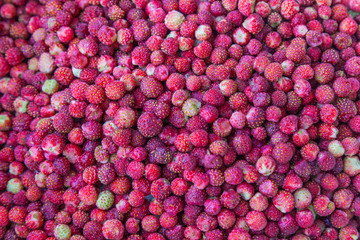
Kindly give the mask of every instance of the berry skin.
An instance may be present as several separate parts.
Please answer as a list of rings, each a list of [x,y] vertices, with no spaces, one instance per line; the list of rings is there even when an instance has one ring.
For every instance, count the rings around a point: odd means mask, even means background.
[[[120,239],[123,237],[124,233],[125,230],[123,225],[119,220],[115,219],[113,219],[105,221],[102,227],[102,233],[106,239],[117,240],[115,239]]]
[[[339,98],[336,102],[335,106],[337,109],[339,113],[338,118],[341,122],[347,122],[353,117],[355,117],[356,113],[356,107],[354,103],[354,102],[347,98]]]
[[[193,149],[192,148],[191,142],[189,136],[189,134],[179,134],[176,138],[174,142],[175,146],[179,151],[184,152],[188,152]]]
[[[263,110],[261,108],[257,107],[253,107],[251,108],[250,108],[246,115],[247,125],[251,128],[255,128],[259,127],[264,123],[265,119],[265,114]]]
[[[150,35],[150,29],[146,21],[142,19],[139,19],[134,22],[131,27],[133,32],[134,39],[137,41],[143,41],[147,39]]]
[[[89,121],[85,123],[81,126],[81,127],[83,135],[86,139],[91,140],[95,140],[100,138],[101,137],[101,133],[102,129],[101,128],[101,124],[95,121]]]
[[[299,62],[304,58],[306,51],[305,53],[305,49],[303,45],[299,43],[291,43],[286,49],[286,55],[287,59],[288,59],[294,62]]]
[[[136,0],[46,1],[5,1],[0,8],[1,21],[0,54],[0,156],[0,239],[72,240],[135,239],[157,240],[198,239],[220,240],[225,239],[357,239],[359,235],[356,217],[360,216],[360,162],[359,157],[360,109],[359,90],[360,50],[358,24],[360,17],[353,13],[360,11],[360,0],[269,0],[265,1],[245,0],[198,1],[194,0]]]
[[[250,205],[251,209],[255,210],[256,211],[264,211],[268,206],[268,201],[266,197],[260,193],[256,193],[250,200]]]
[[[55,227],[54,232],[54,237],[55,235],[56,239],[63,240],[69,239],[71,235],[71,230],[69,226],[65,224],[59,224]]]
[[[209,231],[214,230],[216,227],[216,218],[205,213],[203,213],[197,218],[196,223],[197,227],[202,231],[206,232]]]
[[[322,63],[318,65],[314,68],[315,75],[314,73],[315,80],[322,84],[325,84],[331,81],[334,75],[334,68],[331,64],[327,63]]]
[[[284,133],[289,135],[297,131],[298,129],[298,117],[294,115],[288,115],[290,116],[285,116],[285,117],[281,119],[279,129]]]
[[[115,176],[115,172],[113,166],[109,163],[105,163],[107,164],[102,165],[98,171],[98,178],[101,183],[105,185],[108,185],[114,180]]]
[[[212,31],[210,26],[208,25],[200,25],[195,32],[195,37],[197,40],[204,41],[210,38]]]
[[[349,125],[350,127],[354,132],[359,133],[360,131],[360,116],[357,116],[353,117],[351,120],[350,118]]]
[[[105,94],[104,89],[99,86],[95,85],[91,85],[87,87],[85,91],[85,96],[88,101],[93,104],[98,104],[102,103],[105,99]]]
[[[7,226],[9,222],[8,211],[5,207],[1,206],[0,209],[0,225],[1,227],[5,227]]]
[[[163,87],[161,83],[154,78],[152,77],[146,77],[142,79],[140,87],[142,92],[144,93],[146,97],[151,98],[157,98],[163,91]]]
[[[53,119],[53,125],[56,131],[57,131],[60,133],[66,133],[70,132],[73,127],[73,120],[71,116],[67,114],[62,113],[58,113]]]
[[[30,229],[35,229],[39,228],[43,225],[44,221],[44,217],[42,213],[38,211],[33,211],[29,213],[28,214],[25,219],[25,225]]]
[[[163,178],[162,178],[155,180],[151,185],[151,193],[156,199],[161,200],[162,200],[169,196],[171,192],[171,188],[170,183],[169,181]]]
[[[170,37],[166,39],[161,43],[161,49],[164,54],[172,56],[175,55],[179,48],[179,44],[177,40],[174,38]]]
[[[206,41],[202,41],[201,43],[194,48],[194,54],[199,58],[204,59],[210,56],[212,51],[212,46],[210,42]]]
[[[288,143],[280,143],[275,146],[272,151],[272,156],[278,163],[282,164],[286,163],[290,161],[294,153],[294,149],[292,145]]]
[[[85,82],[74,80],[70,85],[70,90],[73,97],[77,99],[82,101],[86,100],[85,93],[86,90],[88,86]]]
[[[155,136],[159,134],[163,126],[163,124],[161,120],[157,118],[154,114],[150,113],[143,113],[139,118],[137,122],[138,128],[141,134],[145,137],[151,137]]]
[[[259,231],[265,228],[267,223],[264,213],[257,211],[250,211],[246,216],[246,222],[252,230]]]
[[[320,169],[324,171],[328,171],[333,169],[335,167],[336,161],[333,155],[326,151],[324,151],[319,153],[317,159],[317,163]]]
[[[238,135],[234,138],[232,143],[238,155],[243,155],[247,153],[251,150],[252,146],[252,142],[250,137],[249,136],[240,134],[241,135]]]
[[[112,192],[114,192],[116,194],[125,194],[130,188],[130,182],[128,178],[124,177],[119,177],[121,178],[115,178],[115,180],[110,184],[110,188]]]
[[[133,126],[136,122],[136,114],[134,110],[130,108],[119,108],[121,109],[117,110],[114,116],[114,120],[113,120],[115,125],[120,128],[129,128]]]
[[[295,205],[295,201],[294,196],[290,193],[286,191],[280,190],[277,195],[273,198],[273,202],[276,208],[280,210],[281,212],[286,213],[290,212],[294,207]]]
[[[180,0],[179,3],[179,9],[182,13],[186,14],[190,14],[195,12],[197,5],[196,7],[196,2],[193,0]]]
[[[316,213],[321,216],[329,216],[335,209],[335,205],[331,200],[330,202],[329,198],[323,195],[320,195],[316,197],[313,202],[313,206]]]
[[[172,73],[166,81],[166,86],[169,90],[174,91],[180,90],[184,88],[186,84],[186,80],[185,77],[180,74],[176,73]]]
[[[133,42],[133,34],[131,30],[127,28],[121,28],[117,33],[117,42],[122,45],[127,45]]]
[[[347,137],[341,141],[341,145],[343,146],[344,150],[344,154],[348,156],[352,156],[359,152],[359,143],[355,138],[351,137]]]
[[[270,63],[265,69],[264,75],[269,81],[274,82],[280,79],[281,75],[282,77],[283,71],[281,65],[278,63]]]
[[[60,67],[55,70],[54,75],[55,80],[59,82],[60,84],[68,86],[66,85],[69,85],[71,83],[74,77],[74,76],[70,68],[66,67]]]
[[[209,89],[203,96],[203,101],[204,101],[209,104],[211,104],[215,106],[221,106],[224,102],[225,101],[224,97],[219,90],[213,89]]]
[[[84,182],[86,182],[88,184],[94,184],[97,180],[97,168],[94,166],[89,166],[91,167],[87,167],[84,171],[83,174],[82,178],[83,177]]]
[[[265,176],[271,175],[274,171],[276,166],[275,162],[273,158],[269,156],[262,156],[262,157],[258,159],[256,164],[256,168],[259,172],[261,174]]]
[[[14,47],[7,50],[5,54],[5,58],[9,65],[14,66],[20,64],[24,58],[22,54],[22,53],[19,48]]]
[[[158,229],[160,225],[159,226],[159,221],[157,217],[152,215],[148,215],[143,218],[141,223],[142,227],[143,230],[147,232],[154,232]]]
[[[83,234],[86,239],[93,240],[100,239],[104,239],[102,235],[102,231],[101,224],[95,221],[90,221],[86,223],[83,229]]]
[[[142,67],[146,66],[149,62],[150,60],[150,56],[151,54],[148,48],[144,46],[137,46],[133,51],[131,56],[132,58],[132,64],[137,65]]]
[[[121,99],[124,95],[126,91],[125,85],[123,82],[119,81],[114,81],[107,84],[106,83],[105,89],[105,93],[106,97],[112,100],[117,100]]]
[[[98,194],[94,186],[90,185],[87,185],[79,190],[79,198],[83,203],[87,205],[91,205],[95,204],[98,198]]]
[[[249,16],[250,14],[254,12],[255,8],[255,5],[256,1],[254,0],[246,0],[244,1],[239,1],[238,4],[238,8],[241,14],[245,16]]]

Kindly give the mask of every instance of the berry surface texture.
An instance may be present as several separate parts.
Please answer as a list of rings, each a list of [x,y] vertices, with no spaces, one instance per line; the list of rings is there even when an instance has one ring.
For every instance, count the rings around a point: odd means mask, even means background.
[[[357,240],[360,236],[360,0],[0,0],[0,240]]]

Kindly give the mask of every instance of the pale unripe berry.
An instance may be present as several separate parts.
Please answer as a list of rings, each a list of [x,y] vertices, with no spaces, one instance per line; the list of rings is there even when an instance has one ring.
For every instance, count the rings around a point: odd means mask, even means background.
[[[360,161],[358,157],[357,156],[353,156],[351,157],[345,157],[344,162],[344,172],[348,174],[351,177],[355,176],[360,173]]]
[[[71,234],[71,230],[69,226],[65,224],[60,224],[56,226],[54,230],[54,236],[55,236],[57,240],[66,240],[70,239]]]
[[[14,179],[10,179],[7,184],[7,191],[12,193],[15,194],[19,192],[23,189],[23,185],[21,180],[17,178],[12,178]]]
[[[343,146],[340,141],[336,140],[332,140],[334,141],[331,141],[328,147],[328,151],[332,154],[335,156],[333,157],[340,157],[344,155],[345,151],[345,148],[344,150]]]
[[[100,193],[97,200],[96,205],[99,209],[103,210],[107,210],[108,209],[113,205],[114,201],[114,195],[109,191],[104,191]]]

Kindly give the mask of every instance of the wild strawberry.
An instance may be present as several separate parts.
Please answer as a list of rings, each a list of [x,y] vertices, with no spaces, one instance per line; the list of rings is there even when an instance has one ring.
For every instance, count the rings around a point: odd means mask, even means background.
[[[84,204],[88,205],[92,205],[96,203],[98,196],[98,194],[94,186],[90,185],[87,185],[79,190],[79,198]]]
[[[105,238],[110,239],[122,238],[124,234],[124,227],[122,223],[118,220],[116,219],[113,219],[105,221],[102,227],[102,232]]]
[[[220,91],[213,89],[209,89],[203,96],[203,101],[204,101],[209,104],[211,104],[215,106],[221,106],[224,102],[224,97],[221,93]]]
[[[202,59],[207,58],[209,56],[210,56],[212,50],[212,46],[210,42],[206,41],[202,41],[201,43],[194,48],[194,54],[198,57]]]
[[[152,77],[145,77],[141,82],[140,88],[145,95],[146,96],[150,98],[157,98],[163,91],[163,87],[159,81]]]
[[[346,61],[345,65],[345,69],[346,73],[350,75],[351,76],[355,76],[358,74],[356,73],[358,68],[359,68],[359,61],[360,59],[357,57],[354,57],[350,58],[350,59]]]
[[[165,20],[164,22],[167,28],[173,31],[175,30],[179,30],[181,26],[181,25],[185,19],[185,17],[179,12],[175,10],[169,11],[165,18]]]
[[[44,221],[44,217],[42,213],[38,211],[30,211],[32,212],[28,213],[25,219],[25,225],[30,229],[35,229],[39,228],[43,225]]]
[[[0,209],[1,222],[0,223],[2,227],[6,227],[7,226],[9,222],[8,211],[5,207],[1,206]]]
[[[341,122],[346,122],[356,115],[356,107],[354,103],[354,102],[347,98],[339,98],[336,102],[335,108],[336,107],[339,113],[338,118]]]
[[[156,118],[157,117],[153,114],[149,113],[144,113],[139,117],[138,122],[137,122],[140,133],[146,137],[151,137],[156,135],[160,133],[161,130],[163,125],[161,120]]]
[[[254,14],[250,14],[244,21],[243,24],[242,24],[244,28],[250,32],[250,33],[255,34],[259,33],[262,29],[264,24],[263,20],[259,14],[253,13]]]
[[[254,12],[255,6],[256,1],[254,0],[248,0],[244,1],[239,1],[238,4],[238,8],[241,14],[245,16],[249,16],[250,14]]]
[[[197,6],[196,5],[195,1],[193,0],[180,0],[179,3],[179,9],[182,13],[186,14],[190,14],[195,12]]]
[[[179,44],[177,40],[174,38],[170,37],[166,39],[161,43],[161,49],[165,54],[170,55],[175,55],[179,48]]]
[[[83,234],[85,238],[93,240],[99,239],[103,239],[102,232],[101,224],[95,221],[90,221],[86,223],[83,229]]]

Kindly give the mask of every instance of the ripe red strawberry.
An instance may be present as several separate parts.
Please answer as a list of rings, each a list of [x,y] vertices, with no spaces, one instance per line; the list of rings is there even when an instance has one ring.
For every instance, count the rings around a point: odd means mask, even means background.
[[[60,67],[55,70],[54,75],[55,80],[56,80],[61,84],[66,86],[70,84],[74,78],[73,73],[71,69],[67,67]]]
[[[71,95],[75,98],[81,101],[86,101],[85,92],[88,86],[86,83],[78,80],[74,80],[70,85],[70,87]]]
[[[146,77],[142,79],[140,86],[141,90],[147,98],[157,98],[162,92],[163,94],[163,87],[161,83],[153,77],[149,76],[151,77]]]
[[[105,99],[105,94],[104,89],[99,86],[95,85],[91,85],[87,87],[85,91],[85,96],[87,100],[91,103],[95,104],[99,104],[103,102]]]
[[[195,12],[197,7],[196,2],[195,0],[180,0],[179,3],[179,9],[182,13],[187,14],[191,14]]]
[[[209,89],[211,90],[206,91],[204,95],[202,100],[207,103],[216,106],[220,106],[224,104],[225,100],[224,96],[223,96],[219,90],[213,89]]]
[[[206,58],[210,55],[212,51],[212,47],[211,43],[205,40],[206,41],[203,41],[198,45],[194,48],[194,54],[198,57],[202,59]]]
[[[96,203],[98,196],[98,195],[97,191],[93,185],[87,185],[79,190],[79,198],[84,204],[88,205],[92,205]]]
[[[55,130],[60,133],[68,133],[73,127],[74,122],[73,121],[72,117],[70,115],[63,113],[57,113],[53,119],[53,125]]]
[[[286,49],[286,57],[290,60],[294,62],[299,62],[304,58],[306,51],[304,46],[298,43],[291,43]]]
[[[256,1],[254,0],[245,0],[243,1],[238,1],[238,8],[241,14],[245,16],[249,16],[250,14],[254,12],[255,6]]]
[[[83,229],[83,233],[85,238],[91,240],[96,240],[103,239],[101,224],[95,221],[90,221],[86,223]]]
[[[108,185],[114,180],[115,176],[115,171],[113,165],[110,163],[105,163],[107,164],[104,164],[98,169],[98,173],[97,173],[99,181],[103,184],[106,185]]]
[[[75,226],[80,228],[84,227],[84,226],[90,219],[90,217],[88,213],[83,211],[76,211],[72,216],[72,221]]]
[[[150,35],[150,29],[147,22],[145,20],[141,19],[139,19],[134,22],[131,27],[133,31],[134,39],[137,41],[143,41],[147,39]]]
[[[156,117],[153,113],[143,113],[139,118],[137,122],[138,126],[138,128],[141,134],[146,137],[151,137],[155,136],[160,133],[161,129],[162,129],[163,125],[162,121]]]

